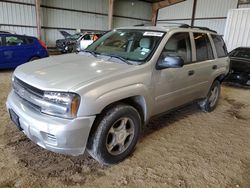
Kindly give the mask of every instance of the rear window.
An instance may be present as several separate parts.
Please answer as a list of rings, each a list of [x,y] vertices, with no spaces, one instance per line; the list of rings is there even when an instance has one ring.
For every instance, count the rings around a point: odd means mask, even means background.
[[[216,50],[217,54],[217,55],[219,58],[224,57],[226,57],[228,53],[227,54],[227,49],[225,44],[224,41],[221,36],[215,35],[211,35],[214,43],[215,45]]]
[[[213,53],[212,51],[212,47],[209,39],[207,35],[208,34],[202,33],[194,33],[194,37],[196,49],[196,57],[198,62],[200,61],[204,61],[214,59]]]

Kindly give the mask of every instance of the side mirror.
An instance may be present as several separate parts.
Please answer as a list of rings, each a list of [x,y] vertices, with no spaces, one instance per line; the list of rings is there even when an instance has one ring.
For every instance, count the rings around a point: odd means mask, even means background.
[[[184,63],[184,60],[179,56],[166,56],[165,58],[157,63],[156,69],[159,70],[165,69],[168,68],[178,68],[183,67]]]

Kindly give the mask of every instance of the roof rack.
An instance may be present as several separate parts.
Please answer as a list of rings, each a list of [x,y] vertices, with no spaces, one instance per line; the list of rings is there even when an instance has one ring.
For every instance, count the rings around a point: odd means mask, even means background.
[[[171,25],[169,26],[174,25],[178,25],[178,27],[182,28],[186,28],[190,27],[188,24],[175,22],[164,22],[165,25],[165,23]],[[170,27],[168,26],[162,26],[165,27]]]
[[[192,27],[190,26],[192,28],[204,30],[209,31],[216,33],[218,32],[207,27],[193,26]]]
[[[179,28],[194,28],[203,30],[210,31],[216,33],[218,32],[207,27],[195,26],[191,26],[187,24],[183,23],[173,22],[163,22],[166,23],[170,25],[178,25]],[[136,26],[150,26],[145,24],[142,23],[142,24],[133,25]],[[162,26],[165,27],[170,27],[168,26]]]
[[[179,28],[194,28],[198,29],[205,30],[217,33],[216,31],[206,27],[195,26],[191,26],[187,24],[182,23],[170,22],[163,22],[168,24],[172,25],[170,24],[175,25],[179,25]]]

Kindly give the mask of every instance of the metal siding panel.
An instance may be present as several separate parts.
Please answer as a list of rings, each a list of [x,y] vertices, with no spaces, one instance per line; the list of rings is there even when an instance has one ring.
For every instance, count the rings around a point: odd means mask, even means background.
[[[237,0],[201,0],[197,0],[197,5],[195,17],[198,18],[215,17],[226,17],[229,9],[236,8],[237,6]]]
[[[242,4],[238,6],[240,7],[238,8],[250,8],[250,4]]]
[[[130,1],[120,0],[120,1],[115,3],[114,6],[114,15],[126,16],[150,20],[151,18],[152,5],[151,4],[139,1]]]
[[[192,12],[193,4],[193,0],[186,0],[186,1],[170,6],[160,9],[158,15],[158,20],[171,19],[181,19],[192,18]]]
[[[241,46],[250,46],[250,10],[249,8],[247,9],[238,9],[230,10],[230,12],[228,14],[224,37],[226,43],[229,51]]]
[[[177,21],[167,21],[170,23],[175,23],[186,24],[191,25],[191,20],[179,20]],[[169,24],[163,21],[157,21],[157,26],[164,26],[169,25]]]
[[[196,26],[207,27],[218,32],[219,34],[223,35],[224,33],[224,29],[226,24],[226,20],[222,19],[212,19],[210,20],[195,20],[194,25]]]

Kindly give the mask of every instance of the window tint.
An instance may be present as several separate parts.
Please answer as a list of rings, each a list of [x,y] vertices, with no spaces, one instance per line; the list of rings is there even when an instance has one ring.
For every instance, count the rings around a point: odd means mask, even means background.
[[[27,43],[27,42],[24,37],[14,36],[6,36],[6,46],[15,46],[26,45]]]
[[[196,53],[197,61],[204,61],[214,59],[213,53],[212,50],[211,44],[207,35],[208,34],[202,33],[194,33],[194,37],[196,48]]]
[[[214,43],[215,45],[216,50],[217,52],[217,56],[219,57],[223,57],[227,56],[227,51],[226,46],[221,36],[215,35],[211,35]]]
[[[189,33],[176,33],[169,39],[164,48],[163,52],[163,56],[166,57],[167,55],[170,56],[179,56],[183,58],[185,64],[191,63],[192,62],[191,53],[191,45],[190,40]]]

